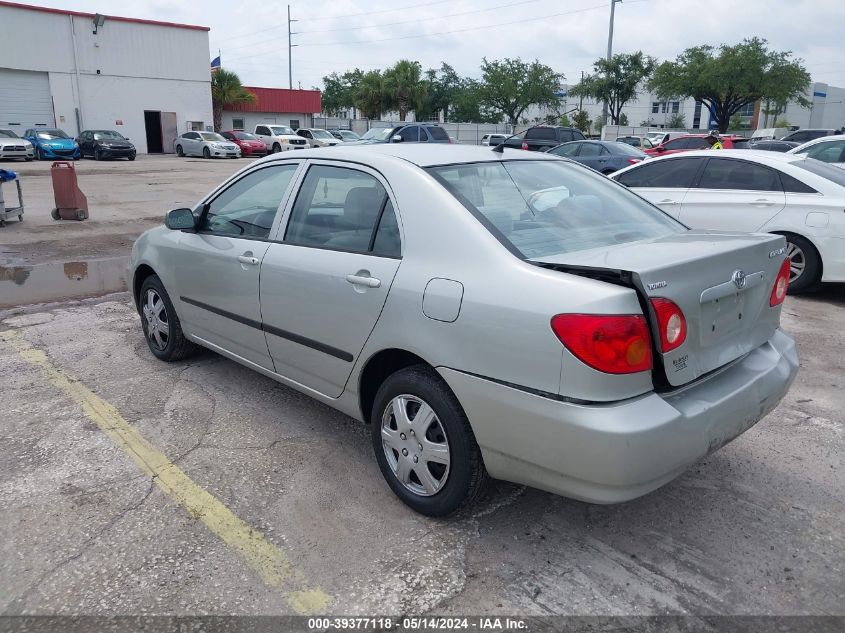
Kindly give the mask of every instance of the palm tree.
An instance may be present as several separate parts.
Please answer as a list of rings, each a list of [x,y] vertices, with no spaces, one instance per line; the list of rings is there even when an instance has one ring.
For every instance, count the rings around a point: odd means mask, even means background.
[[[384,86],[385,92],[391,100],[395,102],[398,108],[400,121],[405,121],[407,113],[412,109],[413,104],[420,103],[424,97],[427,90],[427,84],[422,79],[422,71],[419,62],[407,60],[400,60],[395,65],[384,72]]]
[[[255,94],[244,88],[237,74],[233,72],[220,69],[212,74],[211,83],[211,92],[212,96],[214,129],[219,132],[222,127],[222,113],[225,107],[245,103],[254,103],[256,99]]]

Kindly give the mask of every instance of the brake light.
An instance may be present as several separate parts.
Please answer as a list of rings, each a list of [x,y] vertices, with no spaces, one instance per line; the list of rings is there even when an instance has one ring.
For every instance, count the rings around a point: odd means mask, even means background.
[[[529,148],[529,147],[526,141],[523,141],[521,145],[521,149],[524,150],[528,150]]]
[[[626,161],[630,164],[637,164],[637,163],[642,161],[642,159],[640,158],[630,158]]]
[[[791,263],[788,256],[783,262],[776,278],[770,297],[770,306],[773,307],[780,305],[785,299],[788,289],[790,273],[790,267]]]
[[[662,352],[666,353],[675,349],[684,343],[687,332],[687,324],[683,312],[675,303],[668,299],[662,298],[654,298],[650,300],[656,314],[660,338],[660,347]]]
[[[613,374],[627,374],[650,370],[652,366],[652,357],[650,337],[646,320],[642,315],[602,315],[580,314],[561,314],[553,317],[551,321],[552,330],[570,352],[587,365],[602,372]]]

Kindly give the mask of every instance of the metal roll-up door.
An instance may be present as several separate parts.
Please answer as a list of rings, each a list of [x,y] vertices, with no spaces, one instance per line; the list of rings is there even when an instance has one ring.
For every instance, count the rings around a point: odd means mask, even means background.
[[[13,70],[0,68],[0,128],[11,129],[20,134],[27,128],[39,126],[53,127],[55,124],[48,76],[47,72],[37,72]]]

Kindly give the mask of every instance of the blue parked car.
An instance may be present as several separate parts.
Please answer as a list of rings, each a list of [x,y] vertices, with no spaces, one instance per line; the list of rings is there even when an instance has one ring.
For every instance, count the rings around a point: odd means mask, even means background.
[[[548,150],[550,153],[568,158],[588,166],[604,174],[609,174],[648,158],[647,154],[636,148],[624,142],[583,140],[564,143]]]
[[[81,156],[80,148],[76,141],[62,130],[54,128],[30,128],[24,134],[24,138],[30,142],[35,147],[35,157],[39,159],[68,159],[79,160]]]

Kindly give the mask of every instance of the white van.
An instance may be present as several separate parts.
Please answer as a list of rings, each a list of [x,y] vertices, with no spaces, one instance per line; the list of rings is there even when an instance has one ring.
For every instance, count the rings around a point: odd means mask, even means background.
[[[763,128],[755,130],[751,137],[750,141],[773,140],[779,140],[789,133],[790,129],[781,127],[782,128]]]

